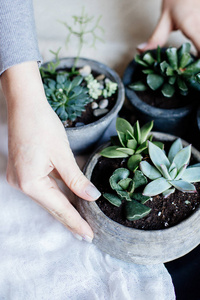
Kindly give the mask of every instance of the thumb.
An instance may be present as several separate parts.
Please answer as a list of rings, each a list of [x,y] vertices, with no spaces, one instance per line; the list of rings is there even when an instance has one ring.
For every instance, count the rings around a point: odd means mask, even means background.
[[[70,190],[83,199],[90,201],[93,201],[99,198],[101,194],[98,190],[84,175],[79,168],[71,151],[66,151],[66,155],[64,160],[57,160],[54,164],[55,167],[64,182],[70,189]]]
[[[173,29],[171,18],[169,13],[165,11],[166,12],[163,12],[160,18],[156,27],[148,41],[149,42],[143,43],[137,46],[137,50],[141,53],[150,49],[154,49],[157,48],[158,45],[162,47],[166,42],[170,33]]]

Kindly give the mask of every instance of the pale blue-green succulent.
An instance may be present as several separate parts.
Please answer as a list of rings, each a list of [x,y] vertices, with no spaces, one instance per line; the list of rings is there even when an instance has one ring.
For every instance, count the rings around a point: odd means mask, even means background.
[[[200,182],[200,165],[198,164],[192,166],[188,166],[190,160],[191,152],[191,145],[183,148],[182,146],[181,139],[177,139],[171,146],[169,151],[168,156],[157,146],[150,142],[148,144],[149,155],[153,165],[152,165],[146,161],[142,161],[140,164],[140,168],[144,175],[149,178],[151,182],[147,184],[143,191],[143,195],[150,196],[154,196],[162,193],[164,197],[166,197],[173,193],[176,189],[182,191],[180,192],[195,193],[196,189],[192,183]]]
[[[136,189],[147,183],[147,179],[140,170],[135,171],[133,178],[129,178],[130,172],[127,168],[117,168],[113,173],[109,180],[110,186],[115,192],[114,194],[110,193],[104,193],[103,196],[113,205],[118,207],[122,205],[122,200],[126,200],[126,208],[125,206],[126,214],[126,218],[130,221],[137,220],[146,216],[152,209],[144,205],[150,198],[149,196],[145,196],[141,193],[135,192]]]
[[[152,135],[149,134],[153,126],[153,121],[150,122],[141,127],[138,120],[133,127],[129,122],[122,118],[117,118],[116,125],[116,129],[118,136],[116,137],[112,137],[111,141],[113,145],[106,148],[102,150],[100,154],[105,157],[110,158],[128,158],[127,165],[129,170],[134,171],[138,168],[139,164],[143,157],[143,155],[147,149],[147,141],[152,139]],[[157,143],[157,145],[163,148],[163,143]]]

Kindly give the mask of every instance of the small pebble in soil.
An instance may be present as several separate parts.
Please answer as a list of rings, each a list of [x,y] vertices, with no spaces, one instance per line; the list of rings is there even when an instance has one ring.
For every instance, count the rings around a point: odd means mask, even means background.
[[[86,125],[82,122],[77,122],[75,125],[75,127],[78,127]]]
[[[109,103],[108,99],[104,99],[100,101],[99,104],[99,108],[102,109],[106,108],[107,107]]]
[[[158,212],[158,216],[161,216],[161,212]]]
[[[104,74],[102,74],[98,75],[95,79],[98,81],[100,81],[104,80],[105,76]]]
[[[109,110],[105,108],[106,109],[95,109],[93,112],[94,116],[97,117],[98,117],[107,113]]]
[[[94,109],[98,108],[98,106],[97,101],[96,103],[95,101],[91,103],[91,108]]]
[[[85,65],[83,68],[79,69],[79,72],[81,76],[85,77],[89,75],[90,73],[91,75],[91,67],[89,65]]]
[[[190,201],[186,200],[185,203],[187,205],[191,203]]]
[[[165,222],[164,225],[166,227],[169,225],[168,222]]]

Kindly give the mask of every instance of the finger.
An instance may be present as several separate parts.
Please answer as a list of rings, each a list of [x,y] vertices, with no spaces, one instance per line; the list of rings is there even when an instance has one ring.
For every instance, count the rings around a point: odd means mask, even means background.
[[[173,29],[173,28],[170,16],[168,12],[164,12],[161,16],[157,25],[154,31],[149,39],[147,43],[144,43],[137,46],[137,50],[140,52],[143,52],[148,50],[157,48],[158,45],[162,47],[166,42],[170,33]]]
[[[99,198],[101,194],[98,190],[84,175],[79,168],[71,151],[65,151],[65,157],[63,157],[63,160],[56,158],[54,161],[54,166],[57,170],[62,178],[64,182],[70,189],[72,191],[77,195],[83,199],[90,201],[93,201]]]
[[[48,211],[52,215],[59,221],[69,229],[74,235],[80,239],[83,239],[89,242],[92,242],[93,236],[93,232],[87,222],[82,218],[78,212],[72,205],[67,198],[61,191],[57,185],[54,179],[47,176],[47,177],[39,179],[38,181],[33,184],[32,190],[28,195]]]

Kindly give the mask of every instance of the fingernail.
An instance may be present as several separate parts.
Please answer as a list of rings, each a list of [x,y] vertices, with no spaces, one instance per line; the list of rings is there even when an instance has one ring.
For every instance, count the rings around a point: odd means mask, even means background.
[[[73,233],[74,237],[79,240],[82,241],[83,239],[81,236],[76,233]]]
[[[87,195],[94,199],[98,199],[99,198],[101,194],[97,188],[93,185],[92,186],[91,184],[87,186],[85,190],[85,191]]]
[[[139,44],[137,47],[137,49],[141,50],[145,48],[147,44],[147,42],[146,42]]]
[[[83,240],[84,240],[89,243],[92,243],[92,239],[93,240],[90,236],[86,235],[84,237],[83,235]]]

